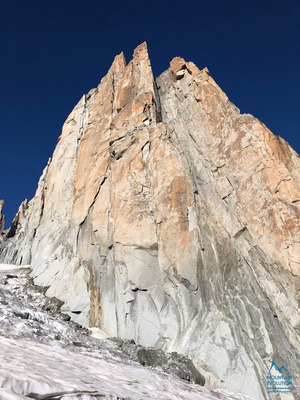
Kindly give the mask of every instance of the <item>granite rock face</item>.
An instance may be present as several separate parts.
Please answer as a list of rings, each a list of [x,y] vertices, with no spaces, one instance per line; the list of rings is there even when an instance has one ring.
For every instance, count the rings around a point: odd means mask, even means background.
[[[67,119],[52,158],[43,172],[35,197],[21,206],[0,255],[2,263],[31,264],[36,285],[48,286],[47,295],[63,300],[62,310],[82,325],[98,327],[113,336],[188,356],[205,377],[207,386],[224,388],[260,399],[267,398],[265,376],[273,358],[288,368],[295,380],[300,367],[296,355],[300,350],[299,335],[300,238],[299,231],[300,183],[300,158],[284,140],[272,134],[265,125],[251,115],[241,114],[211,77],[207,69],[200,70],[192,63],[177,57],[171,62],[170,68],[157,79],[153,77],[146,44],[142,43],[134,52],[132,61],[127,65],[122,53],[116,57],[110,69],[98,86],[82,98]],[[297,398],[296,389],[286,398]]]
[[[191,382],[203,384],[203,378],[187,358],[174,353],[170,354],[161,350],[141,348],[130,341],[104,337],[104,333],[97,328],[86,329],[71,321],[66,322],[55,298],[49,299],[44,295],[44,289],[32,284],[32,280],[29,276],[30,270],[29,266],[20,266],[0,264],[0,352],[1,356],[0,371],[0,400],[26,400],[30,399],[43,400],[174,400],[182,399],[187,400],[251,400],[248,396],[236,395],[223,390],[212,390]],[[152,368],[142,366],[139,359],[145,364]]]
[[[3,213],[2,215],[2,210],[4,202],[3,200],[0,200],[0,236],[4,230],[5,224],[5,219]]]

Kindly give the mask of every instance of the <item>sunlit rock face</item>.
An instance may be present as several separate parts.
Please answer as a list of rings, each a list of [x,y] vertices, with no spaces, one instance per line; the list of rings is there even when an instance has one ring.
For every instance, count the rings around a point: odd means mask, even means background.
[[[112,336],[134,340],[144,346],[153,346],[187,355],[205,376],[207,386],[223,388],[249,395],[256,399],[267,398],[265,379],[272,358],[284,364],[295,378],[299,370],[296,356],[299,352],[299,253],[300,159],[284,140],[272,134],[265,125],[250,115],[240,113],[210,76],[207,69],[200,70],[192,63],[176,57],[169,68],[157,80],[153,76],[147,50],[144,42],[134,52],[132,60],[127,66],[123,54],[116,57],[108,73],[97,87],[82,98],[67,119],[52,158],[43,172],[35,197],[19,210],[18,224],[2,248],[1,257],[2,262],[32,265],[35,284],[49,286],[47,294],[64,300],[64,311],[80,324],[98,327]],[[297,398],[294,390],[287,398]]]

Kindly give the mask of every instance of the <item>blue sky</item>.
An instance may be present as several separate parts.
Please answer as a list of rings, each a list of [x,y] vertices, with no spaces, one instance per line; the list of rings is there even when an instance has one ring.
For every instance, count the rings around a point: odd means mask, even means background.
[[[0,93],[1,108],[0,143],[1,176],[0,195],[5,201],[4,211],[8,226],[22,200],[33,196],[41,173],[53,151],[64,120],[82,95],[97,85],[108,69],[115,55],[123,51],[128,61],[131,57],[133,50],[140,42],[147,41],[154,74],[158,75],[167,68],[171,59],[177,55],[194,62],[201,68],[208,66],[212,76],[242,112],[251,113],[264,122],[274,133],[283,137],[300,153],[300,142],[298,128],[300,124],[299,101],[300,77],[300,1],[266,0],[194,0],[152,1],[113,0],[109,2],[92,0],[2,0],[0,11],[1,88]]]

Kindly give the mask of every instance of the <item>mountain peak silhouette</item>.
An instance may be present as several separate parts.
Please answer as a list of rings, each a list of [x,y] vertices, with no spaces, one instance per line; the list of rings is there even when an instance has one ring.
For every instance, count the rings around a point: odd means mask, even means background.
[[[282,373],[283,371],[289,374],[289,372],[283,365],[280,367],[276,364],[274,360],[273,360],[269,370],[269,374],[273,368],[276,368],[278,372]]]

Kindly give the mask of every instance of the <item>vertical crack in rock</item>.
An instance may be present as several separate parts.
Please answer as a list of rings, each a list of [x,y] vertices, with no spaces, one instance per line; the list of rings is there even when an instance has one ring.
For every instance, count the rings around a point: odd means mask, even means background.
[[[94,205],[101,190],[101,189],[105,182],[107,178],[107,176],[105,176],[101,182],[99,187],[96,193],[92,202],[89,207],[86,215],[83,221],[79,223],[79,227],[77,235],[77,239],[76,241],[78,247],[78,243],[81,229],[85,223]]]

